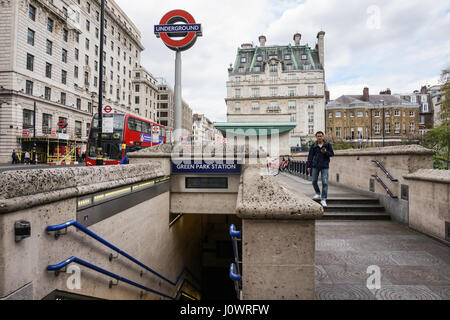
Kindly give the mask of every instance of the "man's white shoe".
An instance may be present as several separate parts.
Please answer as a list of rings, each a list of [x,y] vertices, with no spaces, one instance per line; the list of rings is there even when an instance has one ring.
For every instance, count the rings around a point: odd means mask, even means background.
[[[320,200],[321,199],[321,195],[317,194],[316,194],[313,199],[314,200]]]
[[[327,207],[327,203],[326,200],[322,200],[321,203],[321,204],[323,207]]]

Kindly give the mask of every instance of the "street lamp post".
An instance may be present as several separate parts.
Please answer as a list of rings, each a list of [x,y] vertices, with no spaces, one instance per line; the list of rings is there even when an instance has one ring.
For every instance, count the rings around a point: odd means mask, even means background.
[[[101,0],[100,38],[99,76],[99,83],[98,106],[98,126],[97,149],[97,155],[96,166],[103,166],[103,151],[102,146],[103,116],[102,111],[103,113],[103,77],[104,43],[104,24],[105,4],[105,0]]]

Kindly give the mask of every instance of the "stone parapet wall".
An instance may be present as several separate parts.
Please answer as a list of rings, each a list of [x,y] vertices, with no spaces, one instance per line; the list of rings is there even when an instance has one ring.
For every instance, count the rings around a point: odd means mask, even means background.
[[[408,181],[410,198],[409,219],[410,226],[417,230],[450,243],[448,227],[450,229],[450,171],[440,170],[419,170],[419,171],[403,176]]]
[[[170,175],[170,169],[162,165],[160,160],[153,160],[151,163],[122,166],[81,167],[46,169],[15,171],[8,171],[0,173],[0,213],[5,213],[74,197],[78,197],[84,195],[121,186],[152,179],[156,177],[161,177]]]
[[[292,189],[274,176],[268,175],[266,167],[247,166],[242,174],[237,203],[238,216],[243,219],[242,240],[242,296],[244,300],[315,300],[315,219],[319,219],[323,214],[323,208],[312,200]]]

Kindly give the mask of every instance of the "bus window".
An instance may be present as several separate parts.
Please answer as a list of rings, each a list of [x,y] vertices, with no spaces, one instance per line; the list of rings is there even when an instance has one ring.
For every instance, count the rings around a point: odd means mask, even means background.
[[[141,132],[142,132],[142,122],[141,120],[135,119],[136,125],[136,130],[134,131]]]
[[[129,130],[136,131],[137,131],[137,128],[136,119],[130,117],[128,120],[128,126]]]

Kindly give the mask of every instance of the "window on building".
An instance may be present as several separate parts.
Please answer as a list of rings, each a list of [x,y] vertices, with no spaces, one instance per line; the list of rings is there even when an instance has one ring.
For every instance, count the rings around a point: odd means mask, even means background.
[[[52,77],[52,64],[48,63],[46,63],[46,77],[51,79]]]
[[[419,119],[420,119],[420,123],[419,121],[420,124],[425,124],[425,116],[421,115]]]
[[[240,63],[246,63],[247,62],[247,58],[245,57],[241,57],[240,61],[242,62]]]
[[[307,60],[308,59],[306,54],[302,54],[301,56],[301,60]]]
[[[314,95],[314,87],[312,86],[308,86],[308,96],[310,96]]]
[[[45,99],[50,101],[51,99],[51,88],[47,87],[45,87],[44,92],[44,97]]]
[[[67,58],[68,54],[67,50],[63,49],[62,50],[62,62],[67,63]]]
[[[271,65],[269,70],[271,71],[269,72],[275,73],[279,70],[278,69],[277,65]]]
[[[89,65],[89,56],[87,55],[85,55],[85,65]]]
[[[274,87],[270,88],[270,95],[271,97],[275,97],[278,96],[278,88]]]
[[[412,122],[410,124],[410,132],[411,134],[415,133],[415,124],[416,123]]]
[[[288,90],[288,94],[291,98],[292,97],[296,96],[296,88],[294,87],[289,87]]]
[[[52,130],[52,115],[44,113],[43,112],[42,119],[42,128],[43,134],[50,135]]]
[[[66,42],[68,42],[68,30],[64,29],[63,30],[63,40]]]
[[[291,55],[290,54],[286,54],[284,57],[285,60],[291,60]]]
[[[235,111],[241,111],[241,108],[240,103],[236,103],[235,106]]]
[[[288,109],[292,110],[296,110],[297,108],[296,101],[288,101]]]
[[[296,119],[296,114],[292,114],[290,117],[290,121],[292,122],[296,122],[297,120],[296,121],[297,117]]]
[[[33,30],[29,29],[28,28],[27,37],[27,43],[33,46],[34,46],[35,32]]]
[[[86,72],[84,74],[84,81],[85,85],[89,85],[89,74],[90,73]]]
[[[358,111],[357,113],[357,117],[360,118],[362,118],[364,115],[363,111]]]
[[[428,103],[423,103],[423,111],[424,113],[428,113],[429,111],[429,107]]]
[[[62,84],[66,84],[67,82],[67,71],[63,70],[62,69],[61,76],[61,82]]]
[[[26,66],[27,70],[32,71],[34,70],[34,56],[30,54],[27,54],[27,61]]]
[[[354,118],[354,113],[352,110],[350,113],[350,117],[353,118]]]
[[[136,105],[140,104],[140,97],[139,96],[135,96],[135,104],[138,104]]]
[[[79,98],[77,98],[76,102],[76,106],[77,110],[81,110],[81,99]]]
[[[375,134],[379,135],[381,132],[381,125],[380,123],[376,123],[375,126]]]
[[[50,18],[48,18],[47,23],[47,30],[51,32],[53,32],[54,25],[54,21]]]
[[[342,114],[342,113],[338,111],[337,113],[336,111],[335,117],[337,118],[341,118]]]
[[[26,80],[26,94],[31,95],[33,95],[33,82],[29,80]]]
[[[333,119],[333,113],[331,112],[329,112],[328,117],[329,115],[329,119]]]
[[[401,129],[400,124],[401,123],[397,122],[395,124],[395,134],[400,134]]]
[[[313,101],[309,101],[308,104],[308,109],[314,109],[314,102]]]
[[[260,110],[259,103],[257,102],[253,102],[252,105],[252,109],[253,111],[257,111]]]
[[[23,111],[23,129],[25,129],[25,130],[34,128],[34,111],[25,109]]]
[[[66,94],[65,92],[61,92],[60,99],[60,103],[64,105],[66,105]]]
[[[53,43],[49,40],[46,40],[46,53],[50,55],[52,55],[52,47]]]
[[[75,66],[74,69],[74,77],[77,78],[78,78],[79,74],[79,70],[78,66]]]
[[[336,137],[341,137],[341,127],[336,127]]]
[[[258,55],[256,59],[259,63],[260,62],[263,61],[263,57],[260,55]]]
[[[235,89],[235,98],[241,98],[241,90],[239,89]]]
[[[389,133],[390,135],[391,131],[390,123],[386,123],[385,126],[385,131],[388,135]]]
[[[375,117],[378,117],[379,119],[380,115],[380,111],[375,111]]]
[[[82,122],[80,121],[75,121],[75,136],[81,139],[82,137]]]
[[[314,133],[315,129],[314,131],[314,127],[313,125],[309,125],[308,128],[308,134],[310,135],[314,135],[315,131]]]
[[[415,117],[415,112],[414,111],[410,111],[410,117]]]
[[[258,88],[252,88],[252,97],[256,98],[260,97],[260,89]]]
[[[314,114],[313,112],[309,112],[308,115],[308,123],[314,123]]]
[[[387,118],[390,117],[391,114],[390,111],[386,111],[385,114],[385,115]]]
[[[36,17],[36,8],[34,6],[30,5],[29,4],[28,13],[29,19],[32,19],[30,20],[35,21]]]

